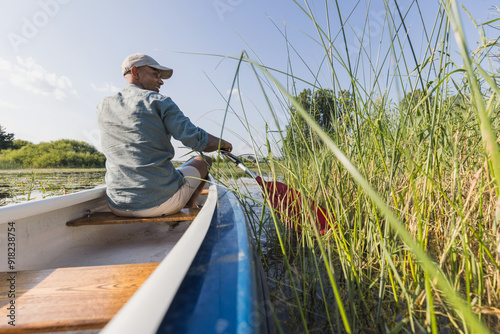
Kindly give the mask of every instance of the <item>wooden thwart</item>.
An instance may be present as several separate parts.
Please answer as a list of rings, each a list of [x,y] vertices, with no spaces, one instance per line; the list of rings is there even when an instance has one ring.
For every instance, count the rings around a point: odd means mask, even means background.
[[[46,270],[24,271],[13,273],[0,273],[0,291],[7,292],[15,285],[15,299],[9,297],[7,293],[0,293],[0,332],[22,333],[95,329],[103,328],[109,321],[128,300],[157,267],[158,263],[135,264],[83,267],[51,269]],[[8,323],[10,314],[14,314],[15,327]],[[15,304],[11,304],[11,300],[15,300]],[[14,313],[11,305],[14,305]]]
[[[143,218],[127,217],[121,217],[109,212],[96,212],[78,219],[70,221],[65,224],[69,226],[98,225],[115,224],[149,223],[156,222],[179,221],[193,220],[200,211],[198,208],[183,208],[180,212],[170,215],[164,216]]]

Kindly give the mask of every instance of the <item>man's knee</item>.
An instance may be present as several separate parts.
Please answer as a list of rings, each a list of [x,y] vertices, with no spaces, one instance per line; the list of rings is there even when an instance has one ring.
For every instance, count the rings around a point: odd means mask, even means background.
[[[212,163],[212,159],[210,157],[206,156],[198,156],[189,162],[187,164],[196,168],[197,168],[200,173],[201,177],[203,178],[207,175],[209,170]]]
[[[193,160],[196,160],[195,164],[196,163],[198,163],[202,165],[207,165],[208,167],[209,168],[212,164],[212,159],[208,156],[198,156]]]
[[[212,161],[211,157],[207,156],[205,156],[204,159],[208,166],[210,167],[212,165]]]

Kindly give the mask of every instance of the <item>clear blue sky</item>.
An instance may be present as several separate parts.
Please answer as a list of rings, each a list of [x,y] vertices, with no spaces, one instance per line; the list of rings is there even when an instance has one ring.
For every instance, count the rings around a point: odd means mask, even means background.
[[[3,15],[0,25],[0,124],[15,135],[16,139],[25,139],[36,143],[64,138],[83,140],[99,147],[95,108],[103,96],[110,95],[125,85],[120,70],[120,64],[127,55],[138,52],[147,53],[161,63],[174,69],[174,76],[165,82],[160,93],[171,97],[194,123],[215,135],[220,134],[225,105],[224,97],[228,98],[237,63],[233,60],[210,56],[179,53],[174,51],[238,56],[245,49],[253,58],[252,49],[267,66],[287,71],[286,41],[274,24],[283,30],[286,23],[290,41],[310,66],[317,68],[325,52],[306,34],[317,37],[312,23],[292,0],[207,0],[201,1],[145,0],[112,0],[108,1],[86,0],[1,0],[0,4]],[[241,78],[243,99],[255,137],[264,133],[266,121],[273,126],[256,82],[246,66]],[[249,153],[253,150],[244,143],[249,138],[235,116],[229,115],[224,137],[233,143],[236,154]],[[353,30],[362,29],[370,1],[364,0],[358,2],[339,0],[343,15],[347,15],[356,6],[349,22]],[[462,1],[480,23],[493,18],[490,9],[500,2],[489,0]],[[411,10],[407,24],[411,35],[418,40],[422,34],[416,14]],[[437,6],[436,0],[419,1],[424,13],[432,22]],[[371,1],[368,15],[374,23],[383,9],[383,0]],[[312,8],[323,24],[325,0],[309,0]],[[313,77],[295,56],[294,74],[307,80]],[[340,24],[335,12],[331,12],[331,32],[339,32]],[[407,8],[413,1],[399,0],[400,7]],[[469,40],[471,45],[478,34],[472,31]],[[235,111],[241,114],[239,103],[235,98]],[[376,36],[378,28],[375,23],[371,32]],[[179,149],[176,159],[187,151]],[[282,82],[286,86],[285,77],[278,77]],[[354,38],[348,36],[355,47]]]

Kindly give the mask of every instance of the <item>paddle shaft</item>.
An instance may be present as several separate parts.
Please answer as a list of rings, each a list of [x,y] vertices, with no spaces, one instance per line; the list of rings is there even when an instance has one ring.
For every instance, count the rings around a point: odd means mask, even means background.
[[[245,173],[252,177],[252,178],[257,179],[258,176],[252,171],[245,166],[241,160],[229,152],[222,150],[219,152],[226,158],[235,164],[238,168],[242,169]]]

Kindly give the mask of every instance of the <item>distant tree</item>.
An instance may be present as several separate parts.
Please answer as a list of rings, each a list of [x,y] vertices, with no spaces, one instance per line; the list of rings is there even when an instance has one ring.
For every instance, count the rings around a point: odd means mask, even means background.
[[[425,92],[420,89],[415,90],[410,92],[405,95],[401,101],[399,105],[401,109],[414,115],[418,117],[426,116],[430,115],[430,110],[434,100],[433,96],[428,96]]]
[[[304,108],[321,127],[324,131],[330,134],[334,134],[337,130],[339,126],[349,127],[354,108],[354,104],[352,96],[349,91],[341,90],[336,97],[332,90],[328,89],[321,89],[313,92],[309,89],[304,89],[296,98],[297,102]],[[321,145],[316,135],[305,121],[299,112],[292,106],[290,122],[287,127],[287,136],[285,145],[292,145],[296,148],[303,149],[305,144],[314,146]]]
[[[18,140],[14,140],[13,143],[12,149],[16,150],[21,148],[27,145],[32,144],[31,142],[25,140],[17,139]]]
[[[4,127],[0,125],[0,150],[12,148],[13,147],[14,135],[13,133],[7,133],[5,128]]]

